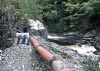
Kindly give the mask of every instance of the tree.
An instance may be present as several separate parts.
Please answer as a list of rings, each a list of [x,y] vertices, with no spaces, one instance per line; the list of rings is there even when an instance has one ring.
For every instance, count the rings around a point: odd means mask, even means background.
[[[84,33],[84,32],[90,30],[88,29],[93,29],[94,25],[99,25],[96,23],[99,23],[99,20],[94,20],[91,18],[95,17],[93,18],[98,18],[100,14],[99,15],[100,11],[100,0],[41,0],[43,1],[39,0],[38,3],[40,4],[39,8],[41,13],[40,13],[42,16],[42,18],[45,23],[48,27],[46,28],[48,28],[50,32],[55,32],[59,33],[59,32],[61,33],[69,31],[78,31]],[[91,19],[93,20],[91,25]]]

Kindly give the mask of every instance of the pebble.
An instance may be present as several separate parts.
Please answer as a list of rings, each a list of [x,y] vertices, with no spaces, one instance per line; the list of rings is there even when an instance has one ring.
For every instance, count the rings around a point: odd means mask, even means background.
[[[98,63],[99,65],[99,69],[100,67],[100,62]]]
[[[0,56],[0,61],[1,61],[5,58],[3,56]]]

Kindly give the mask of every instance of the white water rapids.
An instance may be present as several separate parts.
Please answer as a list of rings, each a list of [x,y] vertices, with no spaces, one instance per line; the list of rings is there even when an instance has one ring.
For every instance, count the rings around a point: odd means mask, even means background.
[[[73,45],[68,47],[72,49],[72,50],[76,50],[79,54],[88,55],[88,56],[91,55],[95,55],[92,53],[96,51],[97,50],[93,47],[95,46],[83,45],[80,47],[76,45]],[[37,30],[41,30],[46,29],[42,23],[38,20],[29,19],[29,24],[31,27],[31,29]],[[62,39],[67,37],[52,36],[49,34],[48,33],[47,38],[52,39]]]

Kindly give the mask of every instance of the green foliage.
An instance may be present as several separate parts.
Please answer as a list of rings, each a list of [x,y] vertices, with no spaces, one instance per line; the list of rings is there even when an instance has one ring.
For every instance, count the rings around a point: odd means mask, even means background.
[[[92,15],[93,17],[96,13],[97,16],[100,12],[100,0],[41,0],[43,1],[39,0],[38,3],[40,4],[39,8],[41,12],[40,14],[42,15],[42,19],[43,19],[46,25],[47,25],[50,32],[57,32],[62,33],[60,32],[75,31],[83,31],[87,29],[89,25],[89,23],[92,24],[89,21]]]
[[[69,31],[80,31],[82,32],[88,29],[89,28],[93,27],[95,24],[95,26],[98,25],[99,22],[97,18],[100,18],[98,17],[100,14],[100,0],[0,0],[0,6],[7,8],[7,6],[8,6],[11,12],[12,15],[13,13],[12,19],[14,23],[14,24],[19,23],[23,23],[27,22],[27,19],[30,18],[37,19],[41,20],[41,17],[44,22],[46,26],[47,24],[47,28],[50,32],[61,33]],[[94,19],[96,18],[97,20]]]
[[[56,54],[58,54],[58,50],[54,48],[52,48],[52,51]]]
[[[26,19],[30,18],[35,19],[40,19],[40,17],[38,13],[40,12],[37,8],[36,1],[34,0],[0,0],[0,5],[3,10],[8,11],[9,11],[11,18],[11,20],[15,26],[17,24],[27,23],[28,20]]]
[[[85,71],[99,71],[100,70],[99,65],[100,64],[98,64],[100,60],[94,61],[90,59],[88,60],[87,61],[87,62],[83,64],[83,67]]]

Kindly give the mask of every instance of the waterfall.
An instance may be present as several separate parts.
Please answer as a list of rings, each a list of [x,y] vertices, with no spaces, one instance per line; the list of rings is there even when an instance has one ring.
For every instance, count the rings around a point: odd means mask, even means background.
[[[43,26],[43,22],[42,24],[39,20],[28,19],[28,22],[30,23],[28,23],[30,26],[33,34],[35,35],[39,35],[43,37],[47,37],[48,36],[48,32],[44,25]]]

